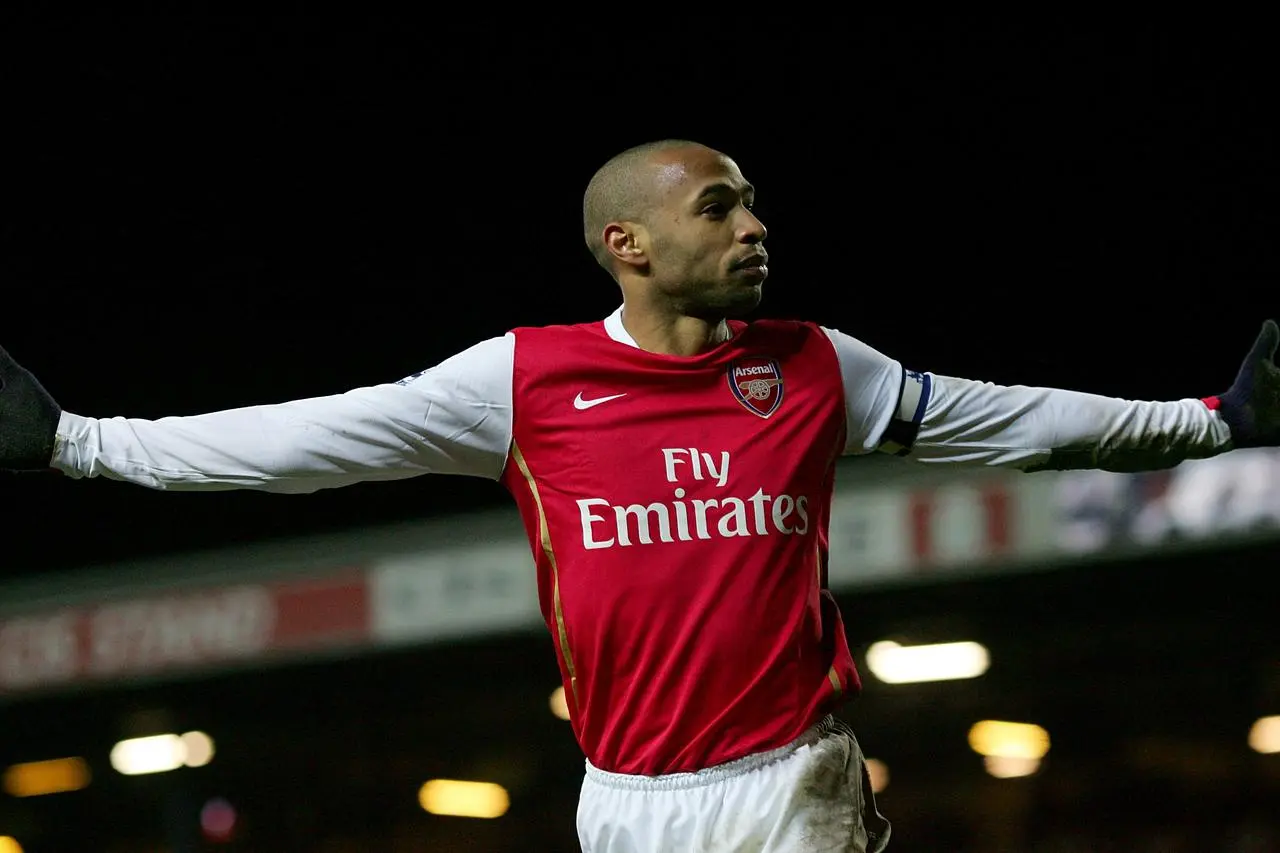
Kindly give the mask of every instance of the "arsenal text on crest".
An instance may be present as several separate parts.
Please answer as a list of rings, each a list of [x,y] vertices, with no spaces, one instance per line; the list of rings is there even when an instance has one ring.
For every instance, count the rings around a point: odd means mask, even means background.
[[[781,405],[784,389],[783,379],[778,361],[763,357],[749,357],[735,360],[728,368],[728,382],[734,397],[748,410],[764,418],[771,416]]]

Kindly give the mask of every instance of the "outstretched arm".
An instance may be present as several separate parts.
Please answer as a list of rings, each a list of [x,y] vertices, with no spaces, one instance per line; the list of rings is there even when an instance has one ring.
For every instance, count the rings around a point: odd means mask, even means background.
[[[890,440],[878,449],[920,461],[965,463],[1015,468],[1026,471],[1094,468],[1115,471],[1153,470],[1172,466],[1188,459],[1207,457],[1230,448],[1230,432],[1225,422],[1201,400],[1191,399],[1164,402],[1132,401],[1060,389],[1016,386],[1007,387],[946,376],[925,377],[928,398],[914,438],[903,428],[903,445]]]
[[[1280,333],[1275,323],[1268,320],[1229,392],[1213,397],[1162,402],[1132,401],[1060,389],[997,385],[965,379],[904,370],[897,362],[844,334],[828,329],[839,358],[844,382],[849,429],[846,453],[886,452],[924,462],[942,462],[1005,467],[1028,471],[1090,468],[1115,471],[1156,470],[1239,447],[1280,444],[1280,374],[1273,360]]]
[[[428,370],[400,382],[357,389],[337,395],[188,416],[147,420],[121,417],[97,418],[33,407],[29,398],[12,398],[24,379],[35,381],[1,351],[11,373],[19,379],[0,391],[0,431],[17,437],[16,424],[53,417],[48,451],[41,457],[39,433],[7,452],[0,443],[0,468],[53,467],[72,477],[104,477],[167,490],[251,489],[285,493],[304,493],[366,481],[401,479],[429,473],[469,475],[497,479],[503,470],[511,437],[511,377],[514,339],[509,336],[484,341]]]

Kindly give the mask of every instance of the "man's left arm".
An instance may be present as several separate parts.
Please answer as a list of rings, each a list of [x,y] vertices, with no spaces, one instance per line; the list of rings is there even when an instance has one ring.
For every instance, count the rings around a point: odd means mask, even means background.
[[[850,429],[847,453],[882,451],[919,461],[1006,467],[1026,471],[1084,469],[1119,471],[1157,470],[1242,447],[1280,445],[1280,372],[1274,362],[1280,329],[1268,319],[1229,389],[1215,396],[1163,402],[1125,400],[1063,389],[998,385],[966,379],[911,371],[848,336],[828,330],[841,364]]]

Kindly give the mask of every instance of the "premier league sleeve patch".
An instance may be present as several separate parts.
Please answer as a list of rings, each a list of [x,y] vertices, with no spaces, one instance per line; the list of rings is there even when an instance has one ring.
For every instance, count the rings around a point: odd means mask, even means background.
[[[898,456],[907,456],[913,447],[930,400],[932,391],[932,380],[930,374],[905,369],[902,375],[897,410],[886,428],[878,450]]]
[[[729,367],[728,374],[729,386],[736,400],[751,412],[763,418],[768,418],[780,407],[784,393],[783,377],[777,360],[763,357],[749,357],[734,361]]]

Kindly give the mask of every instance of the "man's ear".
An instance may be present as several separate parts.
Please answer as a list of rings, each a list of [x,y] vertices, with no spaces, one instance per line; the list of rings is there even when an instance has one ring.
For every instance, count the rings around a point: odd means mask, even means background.
[[[609,253],[620,262],[635,267],[641,266],[647,263],[647,234],[643,226],[633,222],[617,222],[608,224],[604,231],[604,244]]]

